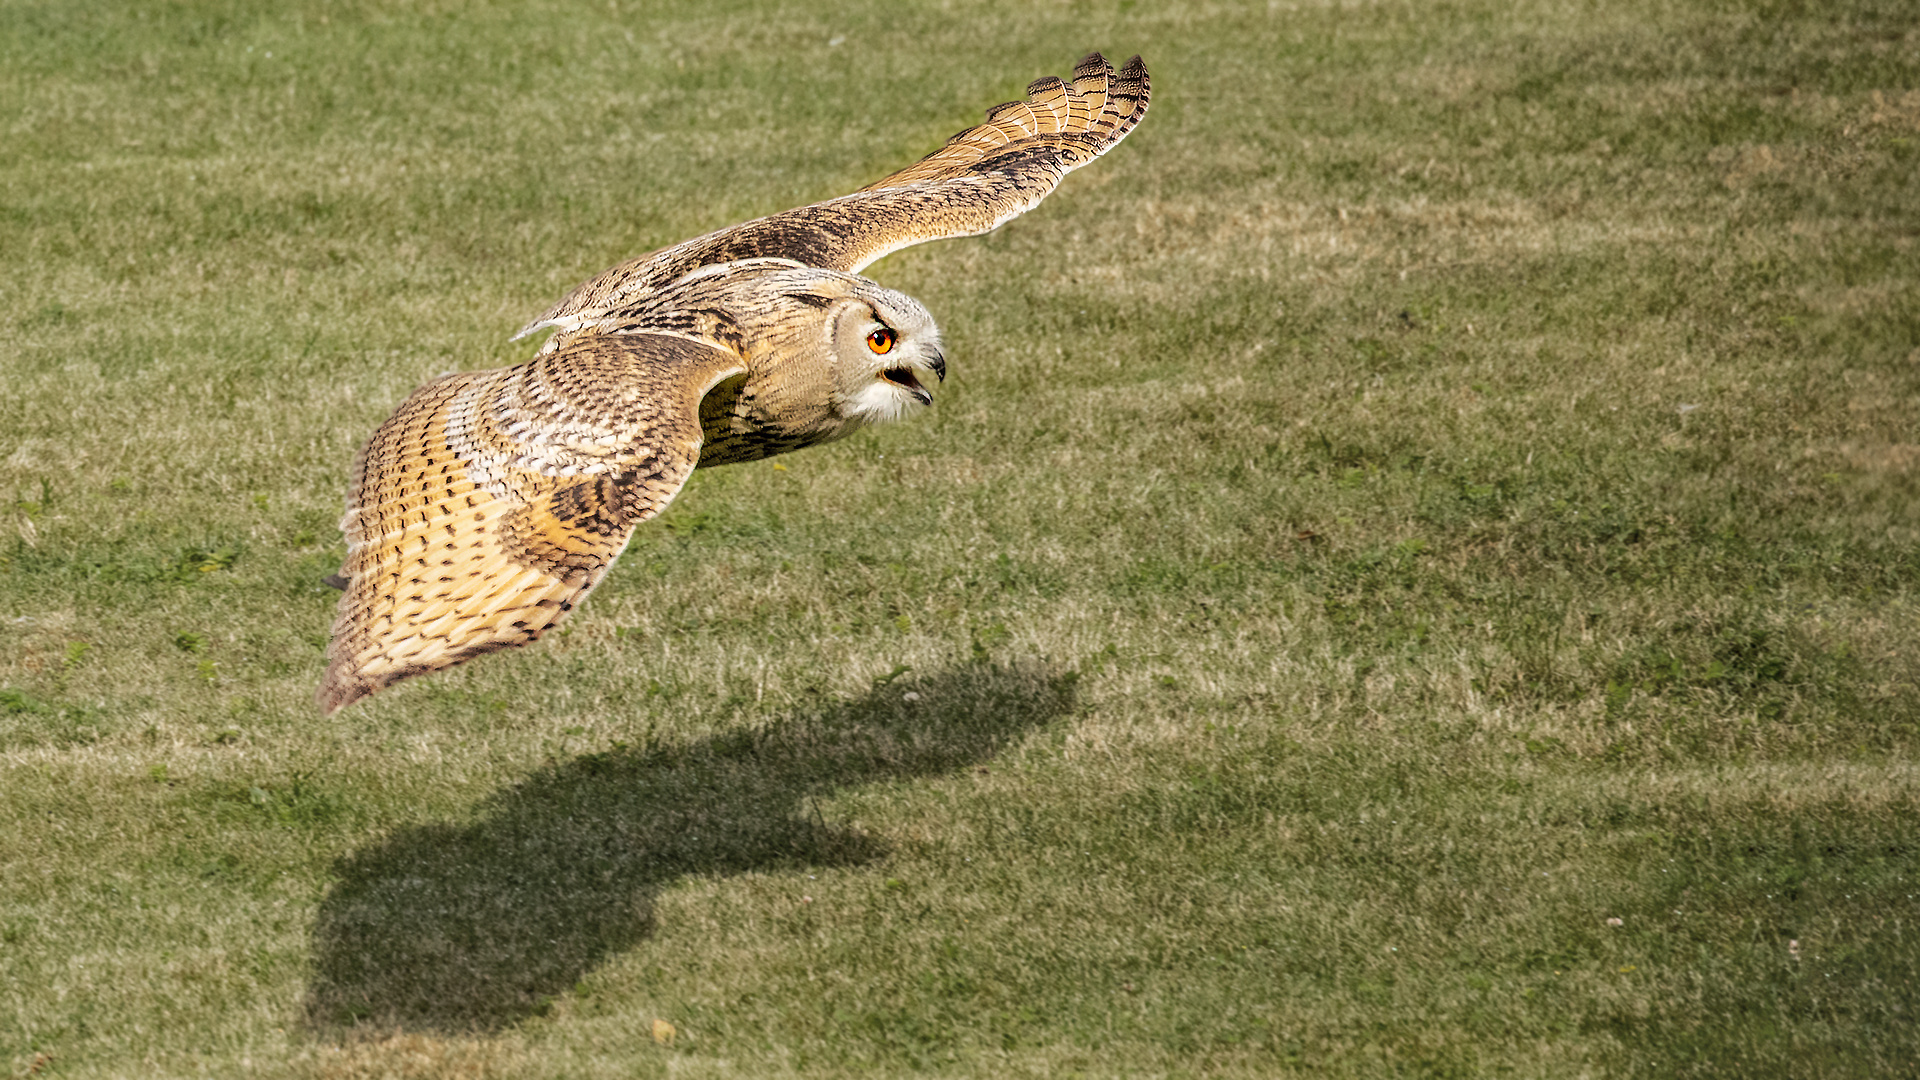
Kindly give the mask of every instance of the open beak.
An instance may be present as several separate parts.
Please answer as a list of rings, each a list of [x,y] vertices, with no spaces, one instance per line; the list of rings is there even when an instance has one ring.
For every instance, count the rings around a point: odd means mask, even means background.
[[[931,394],[918,379],[913,368],[904,366],[887,368],[882,374],[885,379],[907,390],[923,405],[928,406],[932,404]],[[935,374],[944,380],[944,361],[936,359]]]

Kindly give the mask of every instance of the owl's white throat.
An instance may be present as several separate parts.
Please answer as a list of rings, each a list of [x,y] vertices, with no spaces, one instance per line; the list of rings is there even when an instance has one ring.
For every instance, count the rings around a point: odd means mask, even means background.
[[[894,421],[931,404],[931,395],[924,385],[932,376],[915,365],[889,368],[856,392],[842,410],[848,418],[870,423],[882,423]]]

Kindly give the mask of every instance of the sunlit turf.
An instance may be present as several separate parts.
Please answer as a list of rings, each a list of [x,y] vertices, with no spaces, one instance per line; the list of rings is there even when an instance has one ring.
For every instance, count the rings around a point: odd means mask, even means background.
[[[63,5],[0,6],[0,1067],[37,1076],[1225,1075],[1230,1076],[1883,1076],[1920,1060],[1920,792],[1913,758],[1920,676],[1920,35],[1909,4],[997,4]],[[1126,143],[999,233],[900,252],[870,271],[935,312],[954,370],[929,416],[784,459],[699,473],[559,635],[386,693],[328,720],[310,705],[334,604],[341,500],[355,447],[415,385],[444,371],[523,360],[509,334],[577,281],[624,257],[748,217],[853,189],[902,164],[1092,47],[1150,62],[1154,110]]]

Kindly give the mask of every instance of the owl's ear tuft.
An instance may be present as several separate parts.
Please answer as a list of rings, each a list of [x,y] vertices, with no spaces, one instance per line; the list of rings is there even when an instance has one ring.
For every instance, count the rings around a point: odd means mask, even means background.
[[[808,292],[796,292],[788,294],[793,299],[823,310],[830,307],[836,302],[834,298]]]

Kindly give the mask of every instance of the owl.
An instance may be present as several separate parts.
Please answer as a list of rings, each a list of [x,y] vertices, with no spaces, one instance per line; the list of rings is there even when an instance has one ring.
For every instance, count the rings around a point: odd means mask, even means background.
[[[579,286],[515,336],[552,331],[527,364],[442,377],[415,391],[371,437],[355,464],[343,527],[349,555],[334,583],[343,589],[317,702],[329,714],[400,680],[536,640],[563,620],[603,578],[638,525],[664,510],[695,468],[749,461],[831,441],[926,409],[948,370],[937,327],[921,303],[859,275],[875,259],[923,241],[984,233],[1033,208],[1071,172],[1116,146],[1145,115],[1149,77],[1137,55],[1117,72],[1098,52],[1080,61],[1070,81],[1045,77],[925,158],[854,193],[723,229],[623,262]]]

